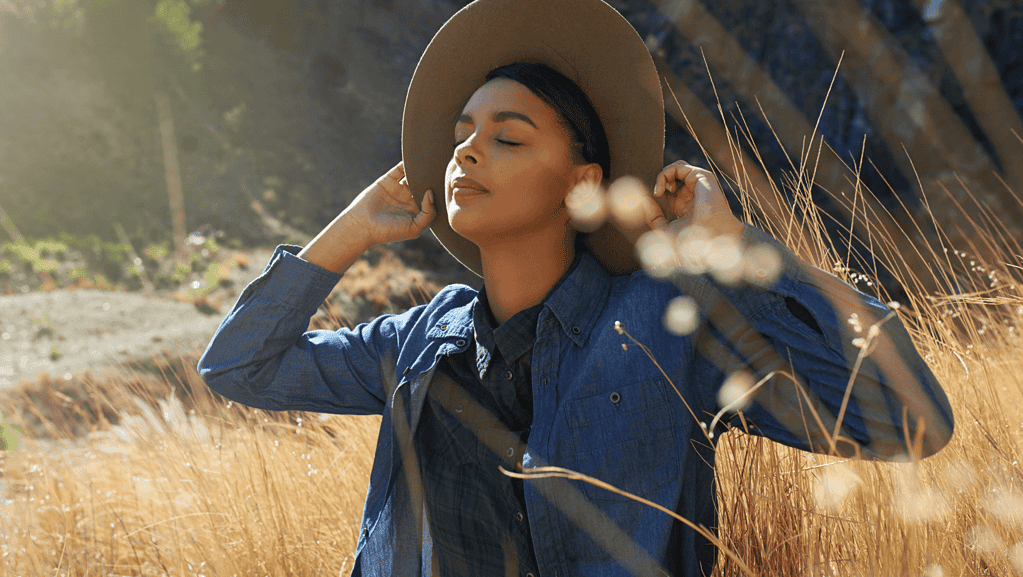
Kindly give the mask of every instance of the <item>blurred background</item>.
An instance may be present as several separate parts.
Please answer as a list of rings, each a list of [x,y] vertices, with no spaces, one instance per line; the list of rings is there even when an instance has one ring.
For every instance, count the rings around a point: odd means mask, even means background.
[[[0,574],[125,574],[287,575],[349,572],[380,418],[252,411],[212,394],[195,372],[196,359],[244,285],[261,271],[277,242],[304,243],[400,157],[400,121],[406,89],[419,57],[436,29],[465,2],[439,0],[0,0]],[[748,436],[728,436],[716,450],[723,541],[760,574],[887,573],[1017,575],[1023,570],[1022,373],[1018,370],[1023,319],[1020,274],[1023,173],[1023,0],[609,0],[644,37],[664,80],[667,130],[665,164],[680,159],[717,168],[736,208],[817,265],[873,295],[900,300],[899,315],[951,398],[959,426],[950,446],[924,464],[837,463]],[[424,302],[450,281],[478,283],[427,234],[420,240],[372,249],[350,269],[311,321],[310,327],[333,329]],[[718,575],[740,575],[739,566],[721,557]],[[100,372],[115,362],[128,370],[112,376]]]
[[[0,0],[0,240],[0,294],[80,284],[142,290],[148,282],[169,288],[186,278],[160,260],[216,242],[237,249],[300,241],[315,233],[376,177],[400,159],[400,121],[405,92],[420,53],[439,26],[465,2],[439,0]],[[834,242],[848,244],[850,223],[856,211],[884,216],[877,221],[926,237],[905,215],[885,217],[885,207],[908,206],[908,215],[933,214],[955,246],[959,204],[979,219],[997,214],[1009,236],[1018,238],[1023,211],[1016,195],[1023,189],[1023,3],[1019,0],[721,0],[610,0],[645,38],[665,81],[668,132],[665,163],[682,158],[702,164],[712,163],[760,203],[754,212],[784,231],[786,207],[808,195],[827,212]],[[444,257],[431,237],[418,242],[427,260]],[[869,250],[852,263],[870,270]]]

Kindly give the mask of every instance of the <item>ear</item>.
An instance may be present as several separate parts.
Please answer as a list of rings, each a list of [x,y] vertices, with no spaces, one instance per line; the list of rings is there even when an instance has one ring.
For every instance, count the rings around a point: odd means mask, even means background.
[[[601,185],[603,181],[603,172],[599,164],[595,163],[589,163],[591,164],[579,165],[575,168],[576,178],[573,188],[584,183],[592,186],[595,188]]]

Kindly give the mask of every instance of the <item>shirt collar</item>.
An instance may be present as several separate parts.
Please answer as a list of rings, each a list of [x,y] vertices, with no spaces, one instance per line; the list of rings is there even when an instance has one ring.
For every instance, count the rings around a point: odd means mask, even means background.
[[[563,330],[576,345],[583,346],[604,305],[610,285],[610,278],[607,272],[587,250],[577,250],[575,258],[567,271],[541,303],[518,313],[501,325],[495,328],[486,295],[486,286],[482,288],[473,303],[473,323],[475,327],[476,355],[477,368],[482,379],[485,374],[495,347],[499,350],[506,361],[513,362],[531,349],[535,342],[538,322],[546,306],[557,319]]]
[[[544,303],[558,321],[566,335],[578,346],[583,346],[606,303],[611,283],[611,276],[587,250],[577,250],[577,264],[548,295]]]
[[[539,308],[538,322],[542,322],[550,315],[554,316],[567,336],[578,346],[584,345],[608,298],[611,282],[611,276],[586,249],[577,249],[576,258],[568,271],[549,293]],[[481,299],[479,295],[475,299],[444,314],[427,332],[427,338],[468,338],[470,334],[476,335],[477,355],[477,366],[483,374],[489,362],[491,352],[495,347],[494,342],[490,342],[489,349],[481,344],[479,340],[481,331],[474,330],[476,309]],[[488,317],[488,327],[493,334]]]
[[[489,309],[485,285],[478,294],[473,313],[477,343],[482,345],[492,352],[496,346],[505,360],[510,363],[515,361],[529,350],[535,342],[538,318],[543,307],[543,302],[518,312],[505,322],[495,327],[496,323]]]

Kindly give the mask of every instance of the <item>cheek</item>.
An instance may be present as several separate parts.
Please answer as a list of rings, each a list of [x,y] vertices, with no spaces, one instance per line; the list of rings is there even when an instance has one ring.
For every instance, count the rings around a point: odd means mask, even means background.
[[[449,183],[451,182],[451,176],[457,166],[453,157],[452,158],[447,165],[445,173],[444,184],[444,195],[445,201],[450,200],[451,191],[449,187]]]

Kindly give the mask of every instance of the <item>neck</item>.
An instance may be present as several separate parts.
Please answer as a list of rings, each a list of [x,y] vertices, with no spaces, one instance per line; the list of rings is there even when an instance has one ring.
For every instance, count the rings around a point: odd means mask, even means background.
[[[554,241],[548,236],[541,238],[516,238],[485,247],[480,246],[484,282],[491,311],[499,326],[519,312],[540,303],[567,271],[575,258],[574,234]]]

